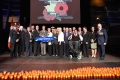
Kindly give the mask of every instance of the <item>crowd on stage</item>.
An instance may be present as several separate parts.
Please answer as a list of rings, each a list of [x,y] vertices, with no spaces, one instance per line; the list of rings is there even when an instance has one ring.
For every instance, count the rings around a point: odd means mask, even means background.
[[[11,45],[10,50],[10,56],[12,59],[15,58],[24,56],[26,57],[35,56],[57,56],[61,58],[62,58],[65,56],[72,58],[74,55],[75,54],[78,59],[82,59],[82,57],[85,57],[90,58],[88,57],[96,58],[96,54],[98,51],[99,55],[99,60],[104,60],[105,56],[105,47],[107,43],[107,40],[108,38],[106,29],[102,28],[102,24],[98,23],[100,24],[97,24],[97,31],[96,28],[93,26],[91,27],[91,31],[89,31],[88,32],[87,27],[77,27],[79,28],[73,27],[72,28],[66,27],[60,27],[54,28],[56,27],[48,28],[46,26],[42,26],[42,30],[39,29],[40,26],[35,26],[33,25],[26,28],[28,29],[24,30],[23,26],[20,26],[19,28],[15,26],[11,26],[9,36],[10,34],[10,41]],[[35,38],[39,36],[43,37],[54,37],[54,40],[50,40],[47,42],[43,42],[35,40],[37,39]],[[89,50],[90,47],[92,54],[92,56],[89,55],[90,51]]]

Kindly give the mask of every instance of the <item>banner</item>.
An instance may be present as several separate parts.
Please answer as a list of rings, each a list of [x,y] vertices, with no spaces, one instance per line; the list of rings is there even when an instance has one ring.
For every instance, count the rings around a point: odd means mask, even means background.
[[[55,39],[54,38],[53,36],[51,37],[47,37],[49,36],[45,37],[36,37],[36,41],[45,42],[51,41]]]

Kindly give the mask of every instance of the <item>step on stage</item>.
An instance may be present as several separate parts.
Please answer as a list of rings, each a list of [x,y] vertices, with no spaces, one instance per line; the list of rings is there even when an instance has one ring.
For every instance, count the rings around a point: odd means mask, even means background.
[[[65,57],[61,58],[57,57],[43,56],[34,57],[34,56],[28,58],[24,57],[22,57],[15,59],[10,59],[9,54],[4,54],[6,55],[0,55],[0,72],[3,72],[5,70],[11,72],[19,72],[23,70],[24,71],[41,70],[39,71],[46,70],[67,70],[80,68],[89,67],[101,68],[104,67],[102,68],[113,67],[111,68],[115,67],[119,67],[120,69],[120,58],[118,57],[116,57],[106,54],[106,56],[104,60],[100,60],[95,58],[82,58],[82,60],[78,60],[77,58],[70,59],[69,57]]]
[[[36,57],[32,56],[28,58],[24,57],[19,58],[15,59],[10,59],[9,54],[5,54],[0,56],[0,80],[83,80],[85,79],[90,80],[94,79],[99,80],[103,79],[104,80],[119,80],[120,78],[120,58],[116,57],[106,54],[106,59],[101,61],[101,60],[94,58],[82,58],[82,60],[78,60],[77,58],[70,59],[69,57],[59,58],[60,57],[46,56],[40,56]]]

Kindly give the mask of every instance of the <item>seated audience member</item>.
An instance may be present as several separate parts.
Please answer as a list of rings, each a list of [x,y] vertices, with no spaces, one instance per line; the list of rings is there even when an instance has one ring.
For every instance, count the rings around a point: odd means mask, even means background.
[[[77,30],[73,31],[75,32],[68,38],[71,38],[71,41],[69,41],[69,45],[71,50],[75,52],[78,51],[79,51],[80,38],[78,32],[77,34]],[[70,58],[72,58],[72,55],[70,55]],[[74,54],[73,54],[74,56],[76,55]]]

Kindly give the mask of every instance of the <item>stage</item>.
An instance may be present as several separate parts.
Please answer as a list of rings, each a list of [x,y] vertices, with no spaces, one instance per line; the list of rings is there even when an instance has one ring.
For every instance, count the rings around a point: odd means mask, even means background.
[[[3,72],[5,70],[11,72],[18,72],[24,70],[24,71],[39,70],[66,70],[79,68],[86,67],[99,67],[97,68],[104,67],[120,67],[120,58],[118,57],[116,57],[106,54],[106,56],[105,60],[102,60],[102,61],[95,58],[82,58],[82,60],[78,60],[77,58],[69,59],[69,57],[59,58],[60,57],[46,56],[41,56],[35,57],[33,56],[28,58],[24,57],[22,57],[15,59],[10,59],[9,54],[3,54],[5,55],[0,55],[0,72]]]

